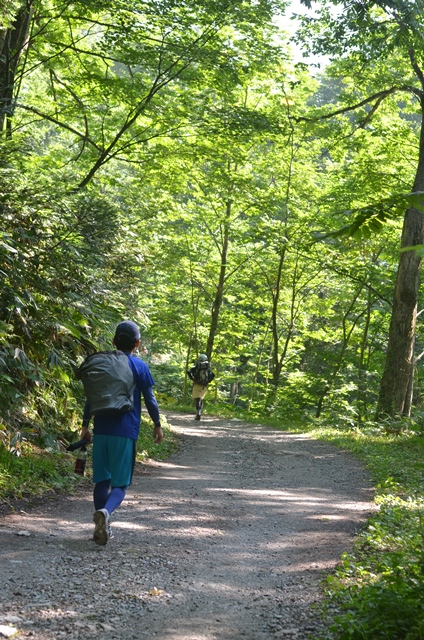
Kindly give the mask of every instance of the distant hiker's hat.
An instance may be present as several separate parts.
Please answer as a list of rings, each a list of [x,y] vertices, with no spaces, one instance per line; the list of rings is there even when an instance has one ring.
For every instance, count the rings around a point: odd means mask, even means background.
[[[205,362],[209,359],[208,358],[206,354],[200,354],[198,358],[198,361],[201,362]]]
[[[120,337],[126,338],[131,342],[137,342],[140,338],[140,332],[138,326],[134,322],[130,321],[122,321],[117,327],[115,333],[114,339],[116,340]]]

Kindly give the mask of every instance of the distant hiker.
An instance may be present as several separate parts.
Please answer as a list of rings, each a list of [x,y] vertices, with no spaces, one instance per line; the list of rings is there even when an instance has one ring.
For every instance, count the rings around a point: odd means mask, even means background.
[[[93,413],[88,400],[85,405],[82,425],[81,438],[93,443],[93,478],[94,488],[93,495],[95,512],[93,518],[95,525],[93,540],[97,545],[106,545],[111,535],[109,517],[121,504],[125,496],[127,487],[131,484],[136,455],[136,443],[139,435],[141,420],[141,395],[143,395],[145,405],[154,425],[153,435],[156,442],[161,442],[163,438],[158,405],[153,390],[154,381],[146,363],[132,354],[140,343],[140,334],[138,326],[133,321],[124,321],[117,326],[113,342],[118,351],[105,353],[112,353],[123,358],[119,351],[125,352],[134,383],[131,388],[130,408],[123,411],[119,409],[96,410],[94,417],[93,439],[89,430],[89,423]],[[120,375],[128,375],[127,370]]]
[[[211,370],[209,361],[206,354],[200,354],[195,365],[187,371],[188,377],[193,381],[192,396],[193,400],[195,400],[196,411],[195,420],[200,420],[203,405],[203,401],[206,394],[208,384],[214,379],[215,375]]]

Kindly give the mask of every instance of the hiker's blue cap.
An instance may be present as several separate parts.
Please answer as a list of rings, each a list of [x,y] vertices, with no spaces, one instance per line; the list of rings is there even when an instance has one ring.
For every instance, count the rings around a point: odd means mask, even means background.
[[[140,332],[138,326],[134,322],[130,321],[123,321],[118,325],[116,329],[114,338],[116,339],[120,336],[125,336],[131,341],[137,342],[140,338]]]

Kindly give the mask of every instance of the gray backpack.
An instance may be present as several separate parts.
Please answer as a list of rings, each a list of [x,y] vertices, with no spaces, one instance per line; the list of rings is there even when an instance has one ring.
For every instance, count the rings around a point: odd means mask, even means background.
[[[196,368],[194,374],[194,382],[199,385],[205,387],[208,385],[210,376],[210,365],[208,361],[201,361],[196,364]]]
[[[91,414],[96,415],[103,414],[124,413],[130,411],[133,407],[133,398],[135,387],[134,374],[128,357],[123,351],[115,350],[95,353],[87,357],[77,370],[76,377],[82,381],[86,397],[90,406]]]

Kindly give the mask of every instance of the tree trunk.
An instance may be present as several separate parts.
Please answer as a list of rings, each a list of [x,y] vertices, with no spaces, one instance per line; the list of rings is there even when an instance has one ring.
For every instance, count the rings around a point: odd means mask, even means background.
[[[410,416],[411,411],[412,407],[414,390],[414,383],[415,363],[415,359],[413,356],[413,363],[411,368],[410,373],[405,400],[404,411],[404,415]],[[413,353],[414,351],[415,341],[414,339],[413,348]]]
[[[191,336],[189,342],[186,356],[185,367],[184,383],[183,394],[184,402],[188,401],[187,400],[187,393],[188,379],[187,370],[188,370],[190,366],[191,351],[192,337],[194,336]]]
[[[5,122],[8,137],[10,137],[11,121],[14,109],[14,102],[16,98],[15,75],[22,53],[28,42],[28,37],[32,14],[32,8],[33,0],[27,0],[18,14],[11,28],[0,30],[0,133],[4,130]]]
[[[206,351],[207,355],[210,361],[211,359],[213,348],[218,326],[218,322],[222,304],[227,267],[229,235],[232,201],[228,200],[226,204],[226,211],[225,220],[223,226],[223,233],[221,255],[221,263],[219,279],[214,300],[212,305],[211,322]]]
[[[277,387],[283,363],[279,364],[280,359],[279,356],[279,345],[278,322],[278,310],[280,301],[282,276],[286,253],[286,243],[284,243],[280,253],[275,289],[272,293],[273,302],[271,318],[272,336],[273,347],[272,356],[272,384]]]
[[[395,287],[392,313],[390,325],[385,367],[381,381],[379,398],[376,419],[380,419],[385,415],[393,416],[398,415],[409,415],[410,407],[408,400],[408,389],[413,371],[413,355],[417,310],[418,293],[420,280],[421,258],[416,251],[411,250],[401,253],[399,263]],[[401,243],[401,248],[424,244],[424,214],[420,209],[411,208],[406,211],[403,228]],[[422,122],[421,127],[418,167],[413,188],[414,192],[424,191],[424,95],[421,99]]]
[[[254,373],[252,377],[252,382],[251,389],[248,402],[248,411],[250,411],[253,399],[256,393],[256,389],[258,381],[258,375],[262,360],[262,358],[265,347],[270,326],[269,327],[269,323],[266,327],[264,335],[261,343],[259,352]]]
[[[371,291],[368,287],[367,296],[367,303],[365,317],[365,324],[361,340],[359,361],[358,368],[358,391],[357,395],[358,413],[358,418],[360,419],[367,416],[367,388],[364,376],[365,370],[365,355],[371,318],[371,314],[372,300]]]

